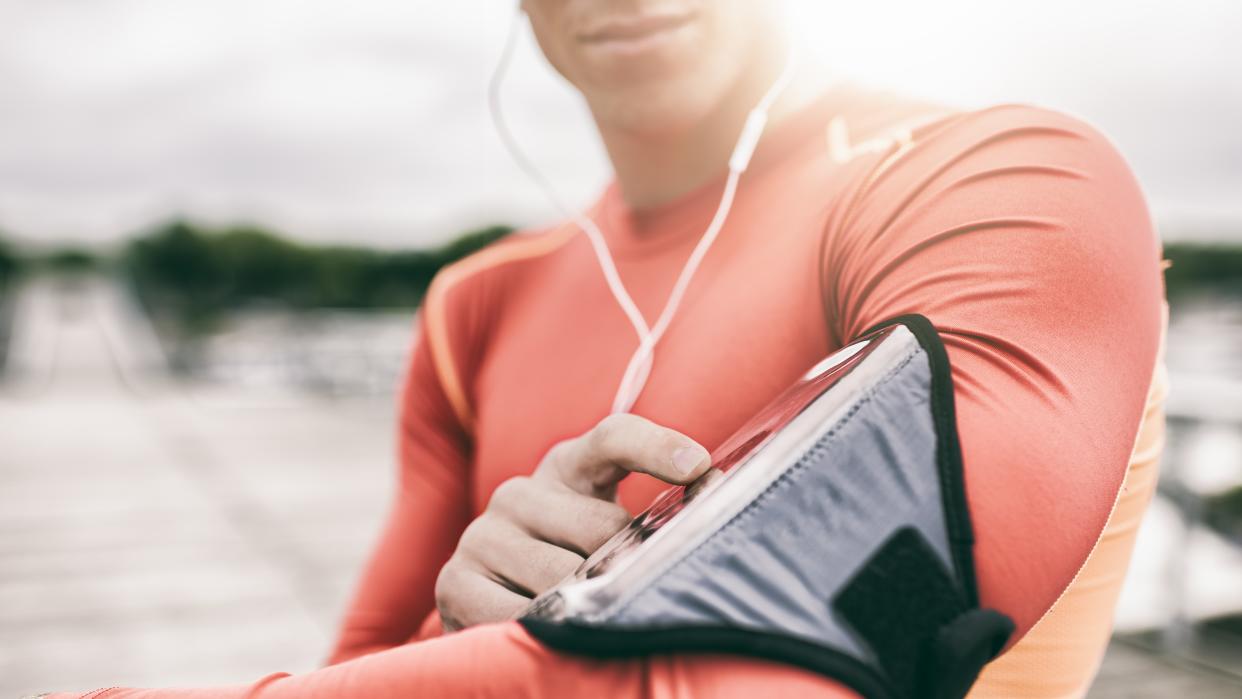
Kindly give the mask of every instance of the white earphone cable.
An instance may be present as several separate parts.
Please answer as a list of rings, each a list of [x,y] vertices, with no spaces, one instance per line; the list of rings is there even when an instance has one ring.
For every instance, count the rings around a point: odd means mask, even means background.
[[[650,374],[655,347],[671,323],[700,264],[721,231],[731,209],[740,177],[747,167],[766,124],[768,110],[792,80],[797,61],[796,46],[792,46],[782,72],[749,114],[729,160],[729,171],[721,198],[712,220],[684,265],[655,324],[649,327],[621,281],[603,235],[595,223],[583,214],[572,211],[563,203],[552,185],[519,146],[504,120],[500,97],[500,89],[516,44],[522,14],[519,10],[512,23],[499,61],[493,73],[488,92],[491,115],[498,134],[518,165],[536,184],[559,211],[578,226],[588,237],[610,290],[634,328],[639,339],[639,345],[628,363],[613,400],[612,413],[627,412],[638,398]]]
[[[621,282],[620,278],[601,232],[593,221],[579,212],[571,210],[561,199],[552,185],[521,148],[508,126],[503,114],[500,89],[510,63],[520,29],[522,13],[519,9],[511,23],[501,56],[489,82],[488,100],[492,121],[503,143],[521,170],[534,181],[557,210],[566,218],[571,220],[586,234],[592,245],[606,281],[613,295],[633,326],[640,340],[650,332],[648,325]]]
[[[796,65],[796,47],[792,46],[782,72],[757,105],[751,110],[729,161],[729,172],[718,208],[707,229],[685,264],[671,292],[662,313],[648,335],[643,337],[624,374],[618,396],[614,399],[613,412],[625,412],[633,405],[649,377],[651,362],[647,361],[675,315],[694,275],[721,230],[731,208],[741,174],[745,171],[766,123],[768,110],[792,79]]]

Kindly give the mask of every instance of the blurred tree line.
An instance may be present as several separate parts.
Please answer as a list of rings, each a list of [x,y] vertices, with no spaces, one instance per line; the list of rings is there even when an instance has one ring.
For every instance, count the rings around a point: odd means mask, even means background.
[[[470,232],[438,248],[423,250],[387,251],[347,246],[314,246],[296,243],[256,227],[236,227],[212,231],[185,221],[174,221],[130,242],[119,255],[119,269],[147,309],[164,320],[174,320],[184,331],[195,332],[210,328],[225,311],[240,307],[262,305],[292,309],[337,308],[359,310],[418,306],[435,273],[445,265],[487,245],[512,231],[508,226],[494,226]]]
[[[0,236],[0,371],[4,368],[7,359],[12,311],[10,300],[9,290],[16,278],[19,270],[21,259],[12,246]]]
[[[1195,293],[1206,293],[1242,296],[1242,243],[1206,243],[1180,242],[1165,244],[1165,256],[1172,264],[1165,272],[1166,289],[1171,302],[1175,302]]]
[[[292,309],[337,308],[361,310],[418,306],[434,274],[443,266],[489,244],[513,230],[506,226],[492,226],[467,233],[440,247],[423,250],[382,250],[349,246],[317,246],[294,242],[262,228],[247,226],[214,229],[179,220],[162,225],[132,240],[116,255],[103,255],[84,248],[68,247],[32,252],[17,248],[0,234],[0,304],[7,288],[24,272],[51,272],[64,275],[98,271],[117,271],[151,313],[164,321],[173,321],[180,330],[194,332],[210,329],[230,309],[259,305]],[[1169,298],[1174,304],[1201,293],[1242,297],[1242,243],[1173,242],[1165,245],[1165,257],[1173,263],[1165,274]]]
[[[0,237],[0,296],[2,296],[5,290],[12,282],[16,277],[19,267],[20,259],[12,245]]]
[[[510,227],[494,226],[464,234],[443,246],[428,250],[387,251],[347,246],[313,246],[296,243],[259,228],[245,227],[211,230],[183,221],[174,221],[130,242],[120,256],[120,268],[141,300],[153,311],[174,316],[188,330],[204,327],[230,308],[259,304],[294,309],[324,308],[367,309],[417,306],[436,272],[445,265],[487,245],[510,232]],[[1165,245],[1165,257],[1173,263],[1166,273],[1168,296],[1175,303],[1197,293],[1242,295],[1242,245],[1180,242]],[[61,253],[58,267],[92,266],[69,251]]]

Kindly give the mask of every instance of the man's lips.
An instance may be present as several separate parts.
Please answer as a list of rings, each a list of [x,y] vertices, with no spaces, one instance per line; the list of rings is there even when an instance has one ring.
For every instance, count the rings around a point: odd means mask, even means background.
[[[586,30],[579,33],[578,37],[581,42],[589,44],[600,44],[638,42],[680,28],[694,19],[695,13],[691,11],[684,12],[612,17],[595,23]]]

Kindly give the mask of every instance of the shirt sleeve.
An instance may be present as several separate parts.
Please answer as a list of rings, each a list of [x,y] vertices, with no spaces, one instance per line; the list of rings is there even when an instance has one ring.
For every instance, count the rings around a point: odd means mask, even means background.
[[[942,120],[881,152],[864,154],[847,164],[858,176],[829,212],[824,240],[822,296],[831,332],[844,344],[878,322],[910,311],[927,315],[940,331],[950,355],[982,602],[1013,616],[1021,635],[1049,608],[1087,558],[1116,500],[1138,427],[1158,348],[1161,293],[1158,245],[1139,187],[1111,143],[1089,127],[1062,114],[1010,105]],[[776,689],[788,696],[851,697],[850,691],[825,678],[780,664],[707,654],[607,661],[561,655],[538,644],[515,622],[485,625],[421,643],[402,645],[433,607],[434,579],[469,516],[465,493],[468,441],[422,341],[416,347],[402,408],[401,485],[388,526],[364,576],[333,660],[353,659],[298,677],[275,675],[249,686],[208,690],[115,690],[100,697],[238,697],[557,696],[751,696]]]
[[[469,520],[469,503],[466,491],[471,442],[444,392],[428,340],[426,314],[418,319],[418,333],[401,397],[398,436],[399,477],[396,491],[386,523],[362,575],[329,659],[330,664],[403,644],[414,638],[437,633],[434,590],[439,571],[454,551],[456,542]]]
[[[928,316],[942,335],[951,363],[968,498],[976,536],[976,563],[982,602],[1014,618],[1020,638],[1058,598],[1094,547],[1119,492],[1141,418],[1159,344],[1162,289],[1159,246],[1139,187],[1124,161],[1105,137],[1074,118],[1034,107],[1007,105],[944,119],[848,165],[858,170],[843,198],[830,212],[822,256],[825,311],[837,340],[846,343],[879,322],[907,312]]]
[[[556,653],[534,640],[516,621],[476,626],[427,641],[384,650],[298,676],[280,673],[267,676],[252,685],[187,689],[110,688],[82,695],[62,693],[49,695],[48,699],[401,699],[419,697],[487,699],[595,697],[638,698],[642,697],[744,699],[778,692],[785,696],[848,699],[857,695],[833,680],[792,666],[748,658],[707,654],[654,656],[650,658],[602,660]]]

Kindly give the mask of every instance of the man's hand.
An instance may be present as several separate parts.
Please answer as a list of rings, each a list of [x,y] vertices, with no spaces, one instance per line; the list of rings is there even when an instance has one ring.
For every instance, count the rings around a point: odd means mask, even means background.
[[[467,527],[453,556],[441,571],[436,584],[436,601],[446,633],[476,624],[512,619],[537,595],[565,578],[589,555],[630,521],[631,515],[616,502],[617,484],[630,472],[646,473],[671,484],[688,484],[710,467],[708,450],[682,434],[631,414],[617,414],[607,417],[582,436],[559,443],[548,452],[531,476],[509,479],[496,488],[485,512]]]

